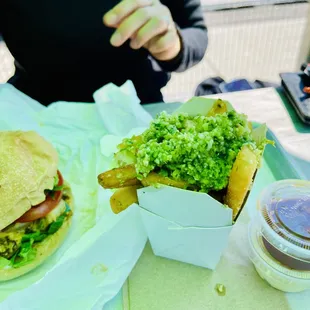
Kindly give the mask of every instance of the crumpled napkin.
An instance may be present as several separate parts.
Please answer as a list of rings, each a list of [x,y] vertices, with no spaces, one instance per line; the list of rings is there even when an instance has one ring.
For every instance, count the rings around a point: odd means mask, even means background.
[[[64,243],[53,256],[48,259],[43,265],[25,276],[0,284],[0,309],[65,309],[85,310],[90,309],[101,309],[103,305],[118,293],[144,248],[147,238],[136,206],[117,216],[113,214],[109,206],[110,191],[102,189],[97,183],[97,175],[110,167],[112,153],[108,144],[100,143],[102,137],[111,136],[119,138],[124,132],[128,133],[133,128],[147,125],[150,117],[138,104],[132,83],[128,82],[119,88],[112,84],[105,86],[97,92],[95,104],[60,102],[45,107],[20,92],[8,84],[0,84],[0,130],[35,130],[53,144],[59,154],[59,168],[72,188],[75,200],[75,209],[71,230]]]
[[[131,81],[127,81],[123,86],[118,87],[113,84],[108,84],[95,92],[93,96],[100,115],[108,132],[114,135],[124,137],[134,128],[139,127],[147,127],[152,119],[149,113],[145,111],[141,105],[133,84]]]

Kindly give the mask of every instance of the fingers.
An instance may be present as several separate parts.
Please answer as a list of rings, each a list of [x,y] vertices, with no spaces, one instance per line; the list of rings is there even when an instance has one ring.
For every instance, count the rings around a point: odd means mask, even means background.
[[[123,0],[104,16],[104,23],[110,27],[117,28],[111,38],[111,44],[115,47],[121,47],[127,40],[131,39],[130,47],[134,49],[146,48],[152,55],[156,59],[165,61],[166,60],[172,59],[177,56],[181,49],[181,40],[173,21],[170,11],[166,6],[162,5],[159,0]]]
[[[176,36],[178,36],[178,34],[174,31],[168,31],[166,35],[153,38],[152,40],[147,43],[147,47],[152,55],[164,53],[168,50],[172,50],[171,49],[176,43]]]
[[[131,43],[131,47],[136,49],[140,48],[153,38],[159,35],[163,35],[168,31],[172,21],[171,15],[169,9],[161,4],[158,0],[124,0],[116,6],[104,16],[104,22],[107,26],[117,28],[111,39],[111,44],[116,47],[123,45],[128,39],[132,39]]]
[[[146,44],[153,38],[168,31],[169,26],[169,22],[168,22],[163,19],[157,17],[153,17],[140,29],[139,29],[137,33],[131,41],[131,42],[130,46],[134,49],[138,49],[145,45]]]
[[[168,61],[176,58],[179,54],[182,49],[182,46],[180,37],[176,35],[174,37],[173,35],[169,33],[164,37],[160,38],[161,42],[156,41],[156,43],[155,44],[151,44],[147,46],[146,47],[154,58],[160,61]]]
[[[108,26],[112,27],[118,25],[121,21],[134,12],[140,8],[141,8],[152,5],[153,1],[151,0],[123,0],[105,15],[103,19],[104,23]]]
[[[152,11],[155,8],[151,7],[144,7],[146,8],[141,8],[137,10],[124,20],[120,25],[113,35],[111,39],[111,44],[116,47],[118,47],[125,43],[127,40],[134,36],[137,31],[144,25],[149,21],[152,16]]]

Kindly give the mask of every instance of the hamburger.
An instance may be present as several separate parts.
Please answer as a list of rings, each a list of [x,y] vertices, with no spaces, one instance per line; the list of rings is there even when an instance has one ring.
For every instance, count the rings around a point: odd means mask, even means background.
[[[20,131],[0,131],[0,281],[6,281],[20,276],[36,268],[58,249],[68,232],[71,223],[72,213],[72,194],[69,186],[64,180],[58,168],[58,155],[53,146],[35,132],[31,131],[24,132]]]

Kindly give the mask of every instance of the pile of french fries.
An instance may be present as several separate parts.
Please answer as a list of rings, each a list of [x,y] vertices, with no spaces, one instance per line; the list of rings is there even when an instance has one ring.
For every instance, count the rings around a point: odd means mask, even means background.
[[[144,178],[139,179],[134,164],[125,165],[106,171],[98,176],[98,181],[101,186],[106,189],[116,189],[110,199],[110,203],[112,211],[117,214],[121,212],[133,204],[138,202],[137,190],[144,187],[163,185],[174,187],[186,190],[196,190],[184,181],[180,180],[174,180],[160,175],[155,172],[152,172]],[[258,162],[257,157],[250,147],[245,145],[240,150],[233,165],[223,202],[233,210],[233,219],[236,219],[242,208],[247,195],[249,191],[258,166]],[[209,112],[207,116],[213,116],[217,114],[222,114],[228,111],[225,102],[218,100]],[[134,143],[141,141],[141,135],[133,138]],[[121,150],[126,146],[121,144],[117,147]]]

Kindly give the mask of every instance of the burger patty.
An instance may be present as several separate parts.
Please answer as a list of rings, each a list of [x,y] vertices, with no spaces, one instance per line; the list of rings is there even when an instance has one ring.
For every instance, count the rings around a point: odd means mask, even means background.
[[[0,258],[2,257],[9,260],[13,258],[16,254],[19,258],[19,252],[21,248],[23,248],[25,242],[31,243],[31,248],[33,243],[39,242],[43,240],[50,235],[55,233],[63,224],[66,218],[71,216],[72,212],[69,207],[64,200],[61,200],[57,207],[50,212],[47,217],[42,218],[32,222],[26,223],[16,223],[11,225],[5,230],[0,233]]]
[[[21,244],[22,240],[22,238],[24,234],[20,232],[11,232],[9,233],[0,233],[0,256],[9,259],[14,255],[19,248]]]
[[[71,192],[70,188],[64,184],[62,187],[62,197],[55,207],[42,217],[32,221],[26,222],[20,222],[16,221],[1,231],[0,232],[0,258],[7,260],[6,264],[7,264],[14,268],[17,268],[32,261],[36,255],[36,251],[35,244],[40,243],[49,236],[57,232],[63,224],[72,214],[70,207],[72,203]],[[53,196],[53,190],[48,193]]]

